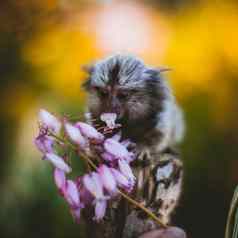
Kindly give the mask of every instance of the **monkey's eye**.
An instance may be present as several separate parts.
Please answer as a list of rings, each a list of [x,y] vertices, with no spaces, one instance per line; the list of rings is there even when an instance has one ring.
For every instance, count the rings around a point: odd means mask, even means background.
[[[124,100],[128,98],[129,96],[129,92],[127,91],[121,91],[123,92],[118,92],[117,97],[122,100]]]
[[[100,87],[96,87],[93,89],[95,89],[97,93],[100,97],[104,97],[108,96],[108,91]]]

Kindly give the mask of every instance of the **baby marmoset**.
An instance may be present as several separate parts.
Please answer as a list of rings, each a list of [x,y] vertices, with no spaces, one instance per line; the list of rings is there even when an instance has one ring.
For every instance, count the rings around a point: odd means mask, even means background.
[[[182,171],[182,162],[178,159],[178,154],[174,152],[174,148],[178,142],[180,142],[183,136],[184,126],[182,114],[180,109],[177,105],[167,81],[162,78],[162,71],[164,70],[146,66],[140,59],[132,56],[117,54],[97,62],[88,68],[89,78],[85,85],[89,93],[88,104],[88,109],[91,114],[92,118],[99,118],[102,113],[111,112],[115,112],[118,117],[118,122],[122,124],[122,137],[129,138],[136,143],[136,150],[138,157],[134,165],[134,170],[137,176],[137,185],[136,198],[158,215],[164,223],[168,224],[170,220],[170,216],[176,205],[181,191]],[[140,219],[139,215],[136,212],[136,216]]]

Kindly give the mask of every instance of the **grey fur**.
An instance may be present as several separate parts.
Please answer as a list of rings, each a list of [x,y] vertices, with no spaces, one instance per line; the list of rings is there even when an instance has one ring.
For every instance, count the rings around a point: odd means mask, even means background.
[[[142,163],[134,168],[137,178],[137,198],[145,203],[149,207],[157,213],[165,223],[169,223],[171,214],[175,207],[181,192],[182,180],[182,163],[179,159],[178,155],[174,154],[173,150],[176,145],[182,141],[184,133],[184,123],[182,111],[177,104],[167,81],[163,79],[162,75],[163,69],[158,69],[144,65],[143,61],[133,56],[117,54],[99,61],[90,67],[89,74],[89,79],[87,83],[89,94],[88,108],[93,118],[96,118],[102,113],[112,108],[110,104],[113,97],[118,104],[118,110],[123,124],[122,131],[122,136],[131,138],[136,141],[137,146],[138,160]],[[165,179],[160,179],[159,174],[167,174],[166,168],[160,160],[166,158],[171,174]],[[122,92],[129,92],[128,98],[123,102],[115,92],[112,97],[113,91]],[[95,88],[102,90],[107,90],[108,98],[99,97],[98,92]],[[143,164],[146,160],[150,166],[145,168]],[[161,206],[157,205],[159,200],[163,200]]]

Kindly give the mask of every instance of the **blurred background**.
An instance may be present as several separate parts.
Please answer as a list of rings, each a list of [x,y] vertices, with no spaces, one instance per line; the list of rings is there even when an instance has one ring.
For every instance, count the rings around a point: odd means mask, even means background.
[[[225,224],[230,202],[235,185],[238,184],[238,122],[238,102],[237,98],[238,82],[238,5],[237,1],[227,0],[208,1],[204,0],[161,0],[133,1],[99,0],[5,0],[0,3],[0,124],[1,128],[0,205],[0,238],[77,237],[84,237],[84,225],[75,225],[65,203],[58,195],[54,185],[50,166],[42,161],[33,144],[33,139],[37,134],[37,114],[40,107],[56,113],[78,115],[84,110],[86,96],[80,87],[85,77],[81,69],[83,65],[115,52],[129,52],[143,58],[146,63],[156,66],[168,66],[174,70],[166,74],[185,113],[187,128],[186,138],[182,147],[182,153],[185,166],[184,190],[180,204],[174,218],[174,223],[185,229],[192,238],[224,237]]]

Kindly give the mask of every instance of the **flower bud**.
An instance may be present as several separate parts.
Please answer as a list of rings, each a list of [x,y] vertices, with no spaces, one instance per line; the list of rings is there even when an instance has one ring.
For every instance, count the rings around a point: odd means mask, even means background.
[[[105,216],[106,209],[107,205],[107,201],[105,200],[100,200],[96,202],[95,209],[95,213],[94,220],[99,221]]]
[[[112,139],[106,139],[104,143],[104,147],[105,151],[113,156],[118,159],[121,159],[130,160],[131,155],[125,146],[124,146],[118,142]]]
[[[72,208],[75,208],[80,207],[80,198],[78,189],[74,181],[70,180],[67,180],[66,185],[66,190],[64,194],[64,196],[67,201]]]
[[[120,172],[127,178],[128,178],[130,182],[134,185],[135,179],[136,179],[134,175],[133,174],[132,170],[128,163],[124,160],[120,160],[122,159],[118,160],[118,164]]]
[[[128,178],[121,173],[121,172],[114,168],[110,168],[111,171],[116,181],[118,186],[124,189],[128,192],[130,192],[133,188],[133,186],[134,184],[130,182]]]
[[[80,222],[81,212],[81,207],[76,207],[78,208],[71,208],[71,213],[77,224],[78,223]]]
[[[54,173],[54,179],[55,183],[61,194],[62,196],[65,193],[66,189],[66,179],[64,171],[61,170],[57,168],[55,168]]]
[[[103,192],[103,187],[99,174],[95,172],[93,172],[89,175],[90,174],[86,174],[83,178],[83,183],[86,189],[97,199],[103,199],[105,198]]]
[[[101,165],[98,169],[98,170],[100,177],[100,178],[105,189],[111,194],[115,194],[117,190],[117,186],[116,181],[112,173],[109,168],[105,165]]]
[[[47,111],[43,109],[41,109],[39,113],[39,118],[40,122],[44,125],[43,126],[50,129],[57,134],[59,133],[61,128],[61,124],[59,120],[53,115]]]
[[[87,144],[87,141],[86,140],[82,135],[80,131],[77,127],[74,126],[69,123],[65,123],[65,128],[66,132],[72,141],[80,146],[81,148],[85,148]]]
[[[45,159],[51,162],[56,168],[60,169],[65,172],[67,173],[71,172],[71,168],[65,163],[64,159],[55,154],[51,153],[46,153],[44,157],[44,159]]]
[[[54,139],[46,135],[39,135],[34,141],[36,146],[38,149],[40,151],[45,154],[46,153],[48,152],[49,153],[53,152],[53,147]]]
[[[105,161],[109,161],[110,162],[116,160],[116,158],[110,154],[105,152],[101,154],[101,156]]]
[[[80,122],[79,122],[74,125],[78,128],[79,128],[79,129],[84,136],[90,139],[92,139],[98,142],[102,142],[104,139],[104,135],[96,130],[95,128],[90,125],[86,123]]]

